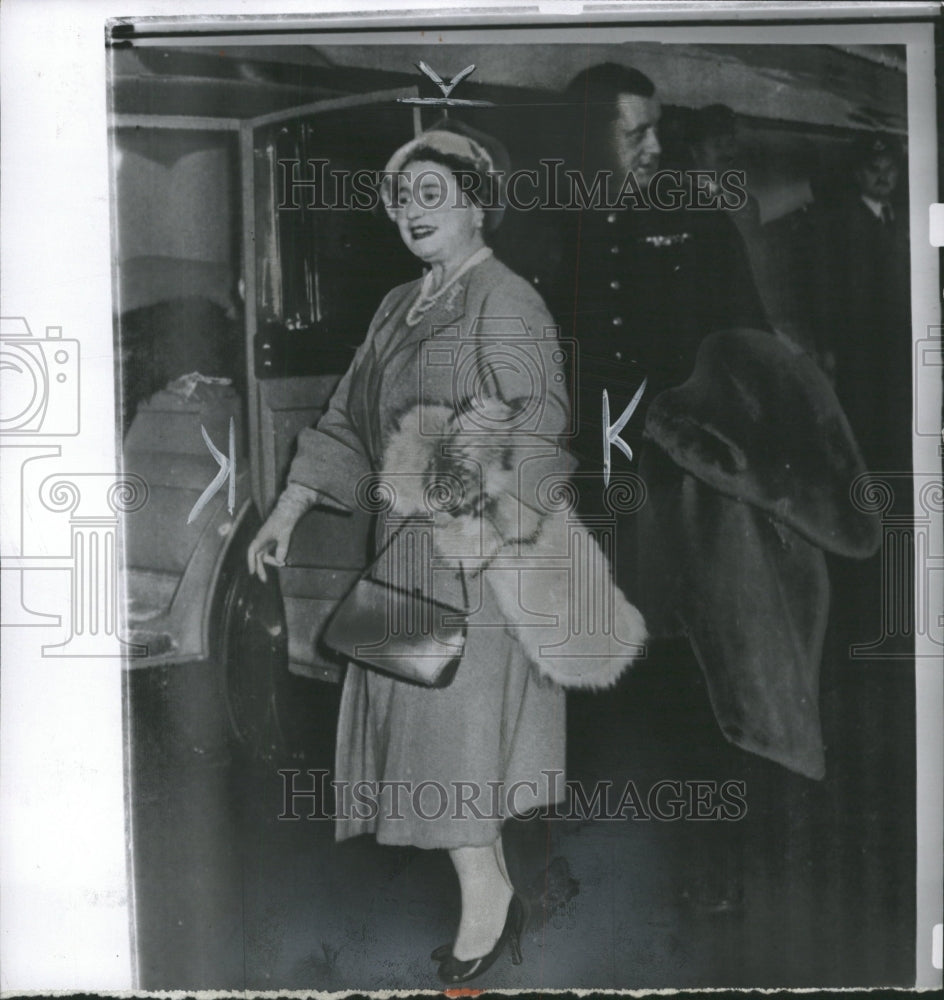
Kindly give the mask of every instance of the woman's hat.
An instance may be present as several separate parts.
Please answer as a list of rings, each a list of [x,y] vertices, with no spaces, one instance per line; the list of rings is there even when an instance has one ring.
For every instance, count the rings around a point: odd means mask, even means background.
[[[504,214],[504,197],[505,179],[510,163],[507,150],[497,139],[459,121],[445,117],[396,150],[385,165],[381,188],[384,202],[389,206],[392,201],[392,178],[414,160],[426,159],[443,164],[453,171],[462,170],[473,172],[477,178],[472,190],[467,190],[468,195],[484,209],[484,225],[489,231],[497,228]]]

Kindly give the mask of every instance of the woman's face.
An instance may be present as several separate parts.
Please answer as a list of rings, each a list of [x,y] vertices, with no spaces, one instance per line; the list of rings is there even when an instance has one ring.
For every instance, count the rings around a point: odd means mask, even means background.
[[[459,187],[456,177],[448,167],[432,161],[420,160],[406,163],[398,179],[399,187],[389,212],[397,225],[403,242],[411,252],[425,262],[447,264],[463,259],[482,239],[483,212]]]

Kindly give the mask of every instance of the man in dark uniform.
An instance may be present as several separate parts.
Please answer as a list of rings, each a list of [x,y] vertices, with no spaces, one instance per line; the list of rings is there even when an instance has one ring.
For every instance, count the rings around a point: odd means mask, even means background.
[[[603,469],[602,392],[607,389],[612,425],[645,379],[648,383],[640,404],[621,435],[637,455],[648,402],[663,389],[680,384],[691,373],[699,343],[713,330],[735,327],[768,328],[740,236],[725,210],[691,205],[697,196],[703,204],[712,204],[691,189],[675,192],[671,175],[652,198],[647,188],[657,178],[663,153],[659,135],[661,109],[652,81],[633,68],[606,62],[577,74],[565,96],[579,142],[569,157],[569,168],[581,171],[589,188],[597,171],[608,172],[607,205],[566,213],[564,267],[554,289],[552,307],[563,337],[576,337],[579,349],[577,414],[580,422],[575,446],[583,471]]]
[[[582,173],[589,189],[598,171],[608,172],[606,205],[566,213],[564,268],[554,285],[552,308],[563,337],[575,337],[578,347],[575,412],[579,422],[573,446],[578,458],[579,511],[585,519],[605,514],[603,390],[608,394],[610,428],[646,381],[641,401],[619,436],[632,449],[633,461],[615,445],[611,449],[612,473],[638,472],[646,410],[660,391],[683,384],[693,371],[699,345],[712,331],[737,327],[769,329],[740,236],[728,214],[684,178],[676,186],[671,176],[658,180],[664,153],[659,131],[661,109],[652,81],[633,68],[610,63],[590,67],[576,76],[565,92],[573,135],[580,137],[567,166]],[[733,762],[725,756],[725,742],[714,720],[699,669],[685,640],[650,643],[646,661],[611,699],[625,738],[642,742],[627,751],[638,760],[651,744],[665,747],[659,776],[685,777],[714,766],[725,776],[739,776],[744,754],[737,750]],[[678,854],[703,854],[708,862],[682,878],[685,897],[700,899],[709,910],[736,908],[740,893],[736,845],[728,835],[715,844],[720,824],[698,827],[698,844],[676,844]],[[616,516],[615,581],[645,613],[654,639],[668,634],[658,608],[652,606],[652,581],[639,580],[642,546],[659,545],[657,538],[636,538],[637,517]],[[577,695],[568,701],[577,746],[585,719],[599,718],[600,706],[587,707]],[[682,191],[670,209],[673,188]]]
[[[821,238],[814,249],[819,267],[822,338],[832,352],[837,395],[846,413],[871,472],[909,472],[911,463],[911,355],[909,237],[906,199],[901,199],[902,151],[897,138],[880,132],[855,141],[849,151],[851,183],[818,211]]]

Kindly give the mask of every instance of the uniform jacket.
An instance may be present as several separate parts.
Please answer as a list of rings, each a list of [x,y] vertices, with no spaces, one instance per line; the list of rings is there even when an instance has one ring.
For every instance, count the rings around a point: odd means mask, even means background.
[[[561,684],[593,687],[610,685],[639,652],[646,635],[641,616],[613,586],[609,561],[568,506],[567,478],[573,463],[565,447],[571,423],[565,360],[554,325],[538,293],[492,256],[471,269],[412,327],[405,320],[420,288],[417,280],[389,292],[317,427],[302,432],[288,480],[316,490],[341,507],[378,512],[376,578],[422,591],[455,608],[468,600],[470,628],[503,626],[542,673]],[[605,607],[605,628],[587,642],[571,597],[578,585]],[[505,617],[502,623],[477,621],[474,613],[486,585],[497,598]],[[430,556],[406,566],[404,553],[420,551],[404,538],[432,538]]]
[[[700,342],[714,330],[742,327],[766,329],[768,325],[741,238],[727,214],[719,210],[697,211],[683,207],[669,212],[651,209],[589,210],[568,216],[563,266],[551,303],[565,338],[575,337],[579,352],[577,388],[580,425],[578,451],[598,469],[602,389],[606,388],[616,414],[622,411],[644,378],[649,382],[641,406],[623,436],[638,449],[648,403],[663,389],[680,384],[691,374]]]

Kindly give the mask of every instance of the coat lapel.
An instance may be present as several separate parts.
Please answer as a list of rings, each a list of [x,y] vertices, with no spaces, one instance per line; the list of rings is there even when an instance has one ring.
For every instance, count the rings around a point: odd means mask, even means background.
[[[434,335],[436,327],[456,326],[466,313],[467,302],[469,291],[472,270],[469,274],[463,276],[444,293],[442,297],[431,309],[424,319],[430,331],[430,335]]]

